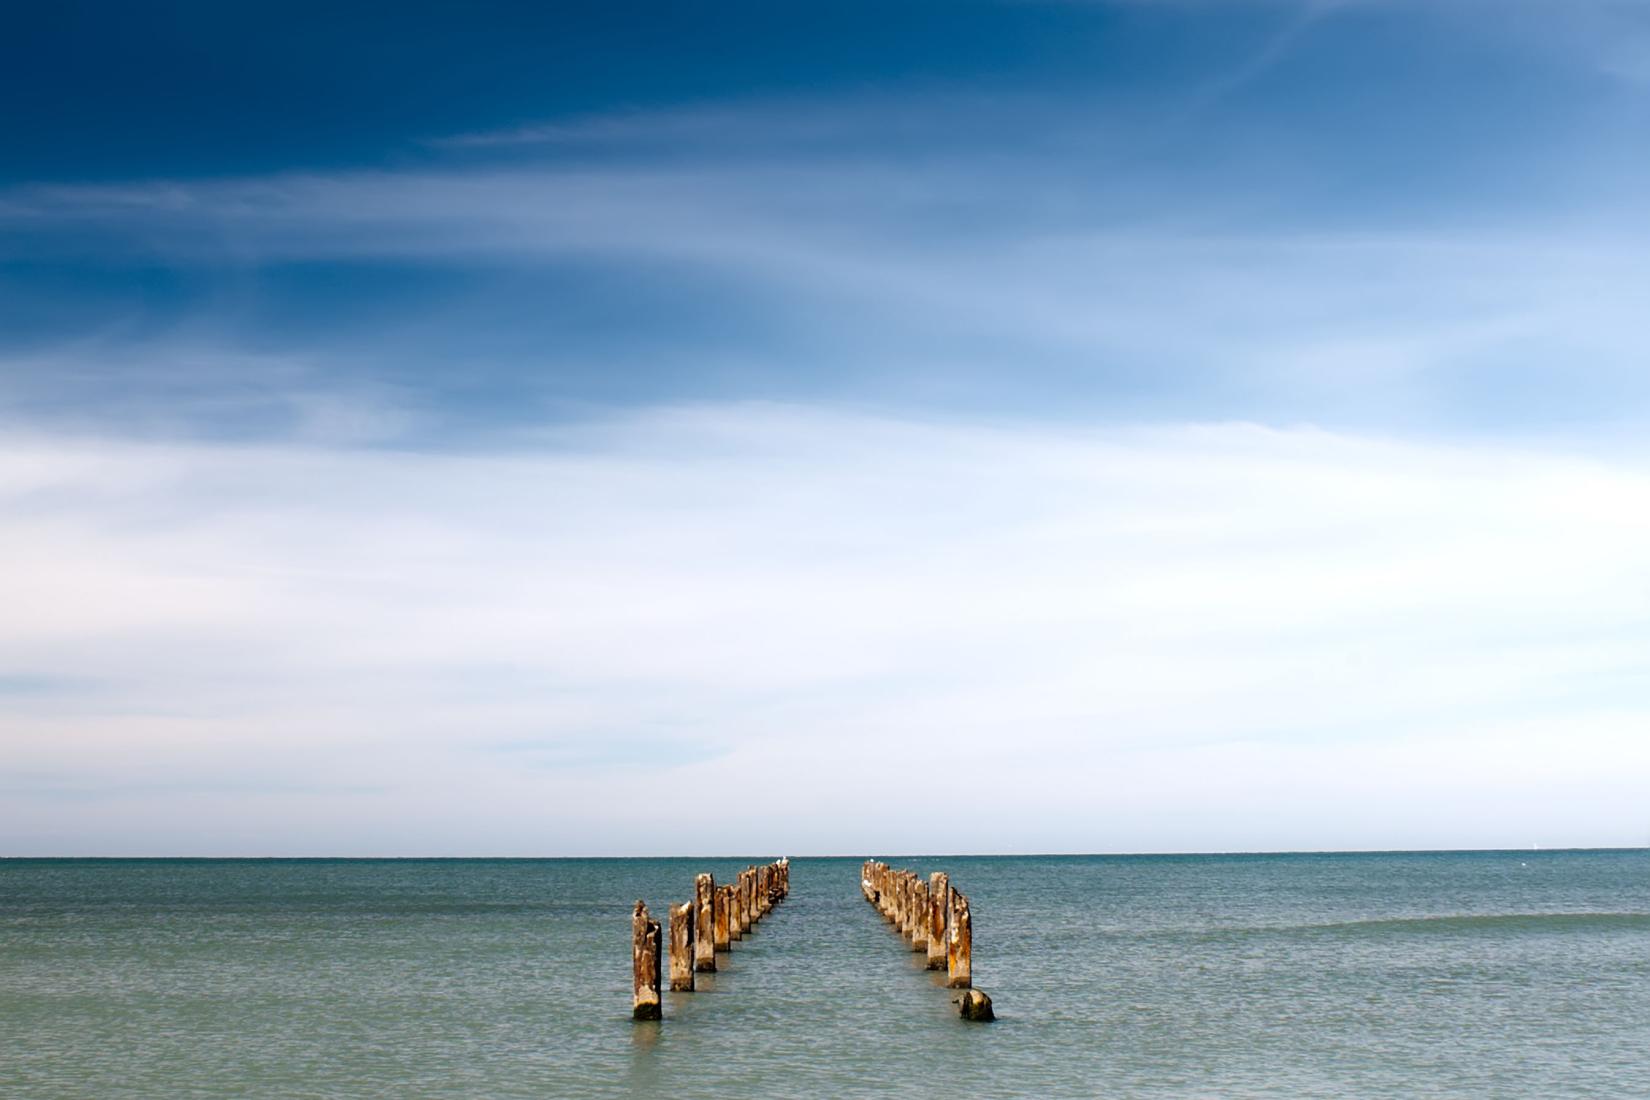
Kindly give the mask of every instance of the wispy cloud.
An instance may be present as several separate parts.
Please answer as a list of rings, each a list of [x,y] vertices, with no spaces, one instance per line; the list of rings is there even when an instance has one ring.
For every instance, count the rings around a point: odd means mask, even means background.
[[[13,438],[6,447],[0,516],[1,660],[13,676],[93,678],[99,693],[0,708],[0,764],[8,774],[77,774],[87,785],[246,776],[268,768],[376,790],[319,796],[310,824],[348,838],[387,818],[405,822],[393,850],[573,851],[591,834],[622,851],[657,847],[630,807],[685,814],[701,789],[748,788],[766,774],[809,775],[772,826],[775,842],[798,851],[856,840],[844,821],[914,848],[1048,846],[1057,819],[1063,848],[1343,845],[1635,841],[1639,800],[1622,779],[1641,767],[1650,471],[1532,451],[1463,449],[1229,424],[1092,432],[883,419],[795,408],[739,406],[665,411],[567,430],[524,452],[453,455]],[[926,772],[943,751],[950,788],[993,808],[979,836],[881,810],[862,781],[866,766]],[[13,796],[0,815],[6,831],[43,827],[74,848],[110,834],[83,798],[59,812]],[[1547,767],[1592,792],[1583,808],[1531,801]],[[1406,789],[1448,776],[1451,807],[1389,813]],[[639,769],[604,776],[609,745],[642,736],[650,746]],[[1178,821],[1148,841],[1140,814],[1154,795],[1175,803]],[[734,846],[732,821],[709,825],[692,846]],[[135,788],[118,805],[131,821],[160,806]],[[533,745],[548,767],[522,768],[499,744]],[[233,822],[233,806],[202,793],[199,811]],[[131,851],[152,842],[128,824]]]
[[[934,193],[888,168],[770,167],[760,172],[685,168],[519,169],[291,177],[118,188],[32,189],[22,194],[32,219],[103,236],[103,247],[193,263],[384,262],[491,265],[524,280],[543,267],[580,262],[620,264],[690,280],[703,275],[738,303],[731,325],[782,314],[782,342],[748,349],[803,365],[798,376],[853,375],[897,364],[884,378],[909,381],[1013,370],[1028,394],[1050,385],[1156,416],[1260,415],[1366,426],[1396,417],[1436,427],[1605,425],[1645,409],[1636,287],[1650,275],[1636,237],[1619,234],[1635,215],[1463,228],[1393,227],[1383,231],[1249,224],[1234,211],[1119,223],[1051,183],[1046,205],[1020,214],[1009,209],[1009,195],[1023,191],[1012,178],[981,176],[946,191],[944,216],[933,214]],[[366,366],[390,356],[418,359],[424,310],[406,317],[412,337],[379,324],[358,336],[269,358],[283,371],[262,388],[329,432],[355,426],[363,438],[393,436],[399,424],[377,415],[387,383],[363,381],[354,400],[319,378],[353,357]],[[171,363],[162,370],[211,379],[212,340],[167,338],[153,345],[87,342],[12,357],[12,400],[37,406],[79,374],[125,361]],[[230,346],[218,377],[257,381],[256,357]],[[547,331],[544,354],[575,359],[593,352]],[[1563,401],[1533,403],[1533,379],[1564,380]],[[285,376],[311,358],[308,381]],[[260,401],[255,385],[232,399]],[[678,353],[703,355],[688,337]],[[1138,201],[1123,188],[1116,205]]]

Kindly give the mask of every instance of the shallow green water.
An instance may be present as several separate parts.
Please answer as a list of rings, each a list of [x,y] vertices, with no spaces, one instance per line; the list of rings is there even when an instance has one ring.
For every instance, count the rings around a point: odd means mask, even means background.
[[[886,1096],[1329,1097],[1650,1096],[1650,854],[1638,851],[1217,857],[881,858],[919,870],[946,869],[974,902],[976,984],[993,995],[1001,1019],[991,1026],[962,1024],[934,980],[857,893],[858,860],[793,860],[792,895],[691,994],[668,995],[662,1025],[629,1022],[629,905],[640,895],[657,911],[689,896],[694,871],[729,874],[770,854],[735,860],[363,861],[0,861],[0,1097],[611,1097]]]

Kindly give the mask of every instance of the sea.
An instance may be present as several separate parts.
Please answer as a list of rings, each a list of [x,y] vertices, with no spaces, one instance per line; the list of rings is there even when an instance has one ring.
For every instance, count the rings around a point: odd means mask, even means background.
[[[708,870],[720,880],[785,853],[689,859],[0,860],[0,1097],[10,1100],[149,1098],[582,1098],[655,1096],[686,1100],[763,1097],[1466,1098],[1650,1097],[1650,852],[1625,850],[1173,856],[931,857],[879,853],[792,861],[791,894],[688,993],[666,994],[662,1022],[631,1021],[630,907],[641,897],[657,915],[691,896],[694,874]],[[923,873],[944,869],[972,901],[975,984],[994,1000],[995,1023],[962,1022],[947,990],[859,893],[860,861],[872,857]]]

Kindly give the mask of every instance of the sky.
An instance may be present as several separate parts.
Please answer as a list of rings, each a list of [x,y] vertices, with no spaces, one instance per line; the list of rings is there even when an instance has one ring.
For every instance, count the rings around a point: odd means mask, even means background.
[[[0,855],[561,855],[1219,851],[1650,845],[1650,343],[1650,4],[1640,0],[956,0],[942,2],[88,4],[71,1],[16,11],[0,44],[0,704]]]

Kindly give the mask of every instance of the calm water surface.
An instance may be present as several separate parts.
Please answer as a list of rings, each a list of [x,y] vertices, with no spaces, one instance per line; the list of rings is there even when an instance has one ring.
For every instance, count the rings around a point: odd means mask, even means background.
[[[976,984],[995,998],[997,1024],[962,1024],[939,986],[857,893],[858,860],[793,860],[792,895],[691,994],[668,994],[663,1024],[629,1022],[629,905],[640,896],[657,912],[689,895],[696,870],[724,877],[770,853],[737,860],[356,861],[0,861],[0,1098],[143,1097],[610,1097],[668,1094],[678,1100],[761,1096],[1312,1097],[1650,1097],[1650,854],[1638,852],[922,859],[867,853],[916,870],[947,869],[974,902]]]

